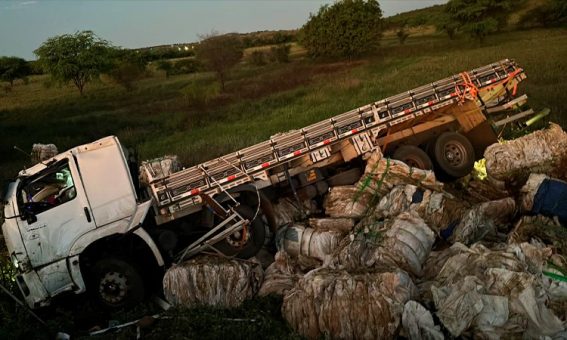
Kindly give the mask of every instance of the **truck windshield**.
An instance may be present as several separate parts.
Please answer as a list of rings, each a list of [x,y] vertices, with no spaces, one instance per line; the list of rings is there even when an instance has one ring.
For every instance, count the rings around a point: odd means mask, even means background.
[[[76,191],[67,159],[59,162],[26,180],[21,184],[18,199],[20,206],[25,211],[36,215],[72,200],[76,197]]]

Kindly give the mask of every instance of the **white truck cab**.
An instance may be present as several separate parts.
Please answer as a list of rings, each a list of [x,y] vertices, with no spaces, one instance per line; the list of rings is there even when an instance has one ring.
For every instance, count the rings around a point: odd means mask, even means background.
[[[66,291],[78,293],[85,291],[85,278],[81,271],[80,254],[94,242],[110,235],[135,233],[151,248],[157,263],[163,265],[163,260],[156,246],[144,230],[138,227],[144,220],[152,201],[139,202],[122,148],[116,137],[106,137],[95,142],[76,147],[21,172],[15,181],[9,185],[4,201],[4,222],[2,230],[13,265],[18,269],[17,282],[29,306],[33,308],[50,304],[50,298]]]

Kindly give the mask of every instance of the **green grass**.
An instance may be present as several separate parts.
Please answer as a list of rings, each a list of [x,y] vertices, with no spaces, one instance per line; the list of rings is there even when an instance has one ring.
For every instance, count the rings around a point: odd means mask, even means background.
[[[564,75],[567,70],[567,31],[563,29],[508,32],[490,37],[483,47],[463,37],[452,42],[441,35],[410,37],[405,45],[399,45],[392,39],[385,39],[378,54],[356,62],[316,63],[303,59],[296,59],[288,64],[257,67],[244,64],[233,71],[226,93],[214,98],[207,98],[206,105],[195,103],[186,95],[201,84],[206,87],[216,80],[211,73],[175,76],[167,79],[160,74],[140,81],[134,91],[128,92],[115,85],[102,82],[89,84],[83,97],[71,86],[45,88],[46,77],[33,78],[29,85],[18,84],[11,93],[0,95],[1,158],[0,177],[9,179],[28,162],[25,156],[12,150],[13,144],[29,151],[33,142],[54,143],[62,150],[111,134],[117,135],[127,145],[137,147],[143,159],[155,157],[170,153],[178,154],[187,166],[265,140],[275,133],[304,126],[371,102],[439,79],[443,77],[505,58],[514,58],[526,71],[528,78],[521,87],[529,95],[531,105],[536,108],[548,107],[553,111],[550,119],[567,127],[567,116],[563,102],[567,86]]]

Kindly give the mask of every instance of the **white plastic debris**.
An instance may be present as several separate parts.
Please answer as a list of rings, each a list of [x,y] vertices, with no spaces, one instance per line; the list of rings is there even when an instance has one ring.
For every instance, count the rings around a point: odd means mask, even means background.
[[[432,340],[443,340],[444,338],[439,326],[434,325],[432,314],[420,304],[415,301],[409,301],[405,304],[402,316],[402,322],[407,338],[411,340],[419,340],[423,339]]]
[[[355,186],[337,186],[331,188],[325,198],[324,207],[326,215],[336,218],[350,218],[359,219],[364,216],[369,206],[371,197],[368,193],[361,191]]]

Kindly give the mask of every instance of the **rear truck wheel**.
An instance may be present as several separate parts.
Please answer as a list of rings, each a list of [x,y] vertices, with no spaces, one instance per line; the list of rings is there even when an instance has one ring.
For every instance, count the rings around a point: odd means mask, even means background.
[[[396,149],[391,158],[402,161],[408,165],[417,168],[425,170],[429,170],[433,169],[433,165],[432,161],[425,151],[416,146],[410,145],[404,145]]]
[[[475,155],[474,148],[468,139],[464,136],[455,132],[445,132],[438,137],[434,144],[433,155],[437,166],[440,171],[453,179],[459,178],[467,175],[473,170],[475,159]]]
[[[239,258],[246,259],[256,255],[263,246],[265,241],[266,233],[265,227],[260,214],[253,220],[256,211],[250,207],[242,204],[235,208],[235,209],[242,217],[249,220],[249,223],[242,229],[230,235],[223,240],[217,243],[215,247],[224,254],[228,256],[236,256]]]
[[[326,181],[330,187],[337,186],[350,185],[355,183],[359,180],[362,175],[362,172],[360,168],[354,168],[341,172],[328,178]]]
[[[136,268],[129,263],[122,259],[116,258],[104,258],[95,263],[93,268],[92,279],[90,287],[92,293],[96,301],[106,307],[112,308],[129,307],[134,305],[142,301],[145,295],[145,287],[142,277]]]

